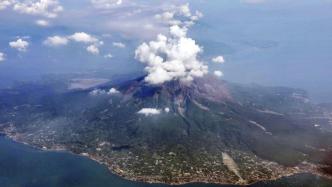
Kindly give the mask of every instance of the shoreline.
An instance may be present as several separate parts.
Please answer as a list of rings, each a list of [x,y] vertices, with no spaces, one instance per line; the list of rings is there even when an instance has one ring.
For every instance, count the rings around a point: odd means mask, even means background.
[[[35,146],[23,141],[19,141],[15,136],[11,136],[4,133],[2,133],[2,136],[14,142],[28,146],[39,151],[47,152],[60,153],[70,154],[74,156],[77,156],[91,160],[102,166],[106,167],[108,171],[110,174],[115,175],[125,180],[142,183],[153,184],[161,184],[174,186],[178,186],[190,184],[204,184],[227,185],[232,185],[243,186],[252,185],[260,182],[264,182],[275,181],[285,177],[289,177],[300,174],[309,174],[320,177],[330,180],[332,180],[332,176],[326,175],[317,171],[317,170],[308,171],[304,171],[298,170],[298,172],[291,173],[283,175],[279,177],[272,178],[267,180],[259,180],[254,182],[248,183],[238,183],[216,182],[204,180],[192,180],[188,182],[173,182],[169,183],[160,181],[155,179],[156,180],[150,180],[143,176],[131,177],[129,177],[124,174],[118,172],[108,164],[102,161],[101,161],[96,157],[92,155],[77,154],[67,149],[52,149]]]

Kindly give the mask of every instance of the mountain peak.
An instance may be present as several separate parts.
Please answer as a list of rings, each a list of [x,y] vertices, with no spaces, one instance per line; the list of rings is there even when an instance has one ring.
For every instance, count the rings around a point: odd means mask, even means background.
[[[227,82],[212,76],[207,75],[200,78],[195,78],[191,83],[175,80],[158,85],[153,85],[149,84],[144,81],[145,76],[140,77],[136,79],[123,83],[119,85],[119,89],[126,95],[130,95],[141,98],[154,96],[157,94],[162,94],[167,95],[173,97],[194,98],[204,98],[216,102],[222,102],[226,100],[232,100],[228,87]]]

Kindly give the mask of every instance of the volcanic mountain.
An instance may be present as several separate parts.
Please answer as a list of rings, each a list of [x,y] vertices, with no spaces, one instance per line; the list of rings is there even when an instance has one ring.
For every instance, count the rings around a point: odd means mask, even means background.
[[[0,131],[14,139],[44,149],[57,150],[62,149],[89,157],[108,166],[112,172],[132,180],[178,184],[193,182],[203,182],[227,184],[247,184],[263,180],[269,180],[298,173],[310,173],[330,177],[325,168],[331,167],[326,159],[332,150],[332,112],[328,108],[313,104],[304,90],[280,87],[264,87],[256,85],[243,85],[227,82],[211,76],[195,79],[191,84],[174,81],[155,86],[148,85],[142,76],[133,80],[104,84],[97,87],[83,90],[59,90],[48,84],[21,85],[15,88],[0,91]],[[144,108],[154,112],[142,112]]]

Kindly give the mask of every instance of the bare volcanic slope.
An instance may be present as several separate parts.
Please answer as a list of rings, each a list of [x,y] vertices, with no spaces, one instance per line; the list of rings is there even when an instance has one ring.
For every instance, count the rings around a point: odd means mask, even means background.
[[[329,168],[327,159],[332,149],[332,114],[327,108],[312,104],[304,91],[296,89],[277,87],[263,87],[255,85],[238,85],[207,76],[195,80],[189,85],[174,81],[158,86],[147,85],[144,81],[144,77],[116,84],[104,84],[100,87],[87,90],[75,90],[57,91],[50,85],[27,85],[0,91],[0,131],[14,139],[43,149],[64,150],[87,156],[108,166],[111,171],[128,179],[150,182],[159,182],[173,184],[179,184],[191,182],[203,182],[229,184],[247,184],[263,180],[270,180],[298,173],[307,172],[329,177],[329,173],[321,168]]]

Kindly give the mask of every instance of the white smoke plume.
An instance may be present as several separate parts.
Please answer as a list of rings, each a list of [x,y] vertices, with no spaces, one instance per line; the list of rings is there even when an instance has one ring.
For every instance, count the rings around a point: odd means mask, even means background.
[[[175,11],[171,12],[165,12],[161,15],[157,16],[167,19],[171,25],[170,27],[168,36],[161,34],[158,35],[156,40],[141,44],[135,51],[135,56],[137,60],[146,65],[145,70],[148,74],[145,79],[147,83],[155,85],[162,84],[168,81],[177,80],[184,82],[191,82],[196,77],[201,77],[208,73],[208,66],[198,59],[198,55],[203,51],[201,47],[197,45],[195,40],[187,36],[188,28],[193,24],[188,24],[188,22],[192,23],[202,16],[201,13],[196,13],[200,15],[193,15],[189,8],[189,4],[185,4]],[[182,19],[176,20],[174,15],[182,16]]]

